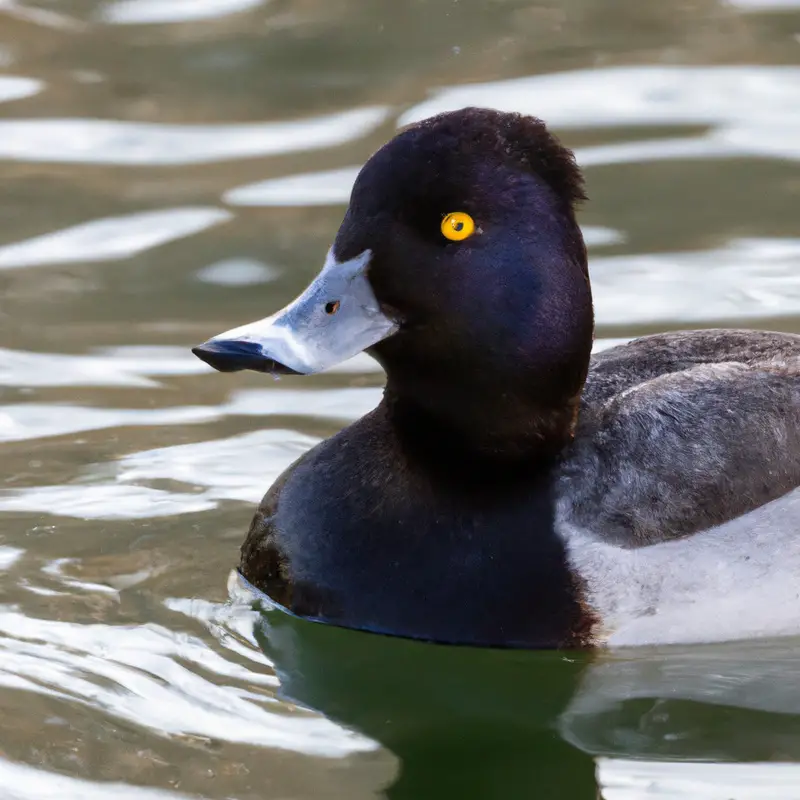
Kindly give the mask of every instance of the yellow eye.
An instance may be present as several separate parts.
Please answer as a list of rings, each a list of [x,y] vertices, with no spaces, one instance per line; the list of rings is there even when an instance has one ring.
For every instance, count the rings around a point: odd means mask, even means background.
[[[475,231],[475,224],[473,218],[468,214],[464,212],[454,212],[446,215],[443,220],[441,226],[441,233],[448,239],[454,241],[461,241],[472,235]]]

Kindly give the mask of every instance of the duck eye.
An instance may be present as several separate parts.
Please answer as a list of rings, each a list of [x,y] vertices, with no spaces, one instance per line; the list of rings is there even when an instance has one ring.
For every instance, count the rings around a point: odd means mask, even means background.
[[[473,218],[468,214],[464,212],[453,212],[446,215],[442,221],[441,226],[441,233],[448,239],[452,241],[461,241],[472,235],[475,231],[475,224]]]
[[[340,300],[334,300],[326,303],[324,309],[326,314],[331,315],[335,314],[339,310],[340,304]]]

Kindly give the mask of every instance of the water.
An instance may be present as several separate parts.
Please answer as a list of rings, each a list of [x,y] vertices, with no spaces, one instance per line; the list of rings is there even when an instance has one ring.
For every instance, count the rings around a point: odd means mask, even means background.
[[[591,200],[580,216],[591,251],[601,347],[639,332],[734,323],[800,332],[800,4],[795,0],[699,0],[684,4],[435,0],[391,4],[349,0],[4,0],[0,4],[0,420],[3,486],[0,492],[0,798],[175,800],[179,798],[465,798],[516,797],[707,800],[800,797],[800,652],[791,641],[572,656],[443,648],[326,628],[252,610],[229,575],[255,505],[275,475],[302,451],[375,405],[383,378],[370,359],[358,358],[322,376],[273,382],[262,375],[213,375],[187,349],[208,336],[264,315],[295,296],[322,264],[357,168],[402,122],[470,102],[531,111],[551,121],[586,169]]]

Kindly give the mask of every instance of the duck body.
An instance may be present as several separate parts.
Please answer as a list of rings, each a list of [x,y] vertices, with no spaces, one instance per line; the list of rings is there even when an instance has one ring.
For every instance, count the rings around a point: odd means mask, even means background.
[[[800,609],[796,581],[800,573],[800,464],[800,336],[750,331],[709,330],[648,336],[593,357],[574,440],[557,459],[535,466],[484,465],[446,446],[447,457],[433,469],[427,452],[399,438],[388,402],[305,455],[277,481],[257,512],[242,550],[241,574],[270,597],[301,616],[373,631],[461,644],[545,647],[709,641],[797,632]],[[437,441],[434,432],[419,432],[418,442]]]
[[[516,647],[565,647],[714,640],[800,632],[800,599],[794,588],[800,565],[800,335],[722,330],[671,333],[642,338],[591,357],[593,317],[585,249],[573,212],[584,191],[574,160],[537,119],[479,109],[464,109],[413,125],[376,153],[359,174],[347,213],[320,276],[298,300],[272,318],[219,335],[194,351],[214,367],[308,374],[365,349],[388,373],[384,399],[374,411],[305,454],[278,479],[263,500],[242,548],[240,571],[250,583],[293,613],[330,624],[448,643]]]

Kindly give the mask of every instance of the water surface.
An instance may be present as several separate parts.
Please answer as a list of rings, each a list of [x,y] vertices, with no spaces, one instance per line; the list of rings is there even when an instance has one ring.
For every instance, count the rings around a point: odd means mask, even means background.
[[[364,356],[321,376],[273,382],[262,375],[214,375],[187,350],[205,337],[268,313],[294,296],[320,267],[359,165],[403,123],[470,102],[535,113],[549,120],[585,167],[591,200],[580,214],[590,251],[600,346],[647,331],[742,324],[800,332],[800,4],[794,0],[698,0],[688,3],[420,0],[394,4],[346,0],[4,0],[0,5],[0,443],[4,468],[0,497],[0,798],[191,798],[514,798],[729,800],[800,797],[800,693],[794,641],[607,653],[596,657],[444,648],[326,628],[254,611],[229,577],[254,507],[273,478],[308,447],[372,408],[380,396],[381,372]]]

